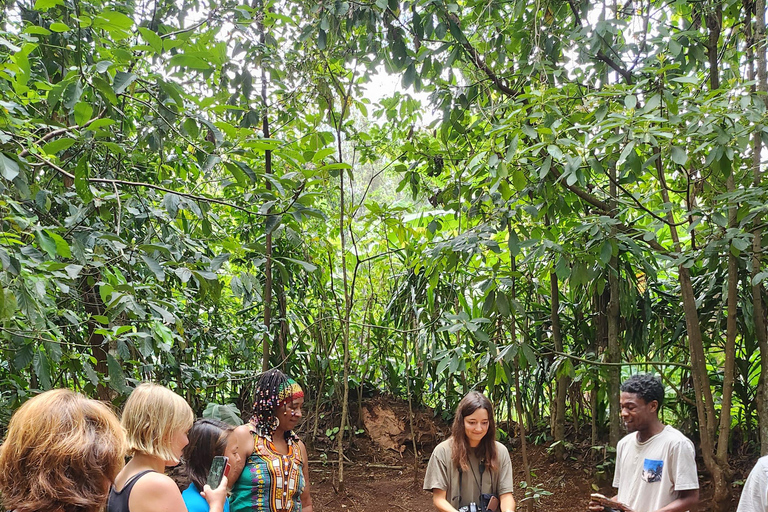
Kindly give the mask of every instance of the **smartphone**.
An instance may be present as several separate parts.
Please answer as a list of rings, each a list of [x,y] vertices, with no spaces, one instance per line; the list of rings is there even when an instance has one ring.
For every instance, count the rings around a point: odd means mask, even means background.
[[[489,501],[488,503],[487,510],[491,512],[498,512],[499,506],[499,500],[496,496],[492,496]]]
[[[223,476],[227,474],[230,466],[228,462],[228,457],[224,456],[214,456],[207,480],[207,484],[213,489],[216,489],[220,484]]]

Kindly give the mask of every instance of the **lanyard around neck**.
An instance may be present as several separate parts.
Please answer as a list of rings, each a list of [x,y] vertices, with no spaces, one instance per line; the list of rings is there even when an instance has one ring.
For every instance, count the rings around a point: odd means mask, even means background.
[[[478,468],[480,475],[479,482],[473,466],[469,464],[470,469],[481,494],[483,493],[483,489],[482,484],[483,480],[483,476],[485,469],[485,465],[484,460],[481,460]],[[460,466],[459,469],[459,505],[462,501],[462,484],[463,472]],[[479,499],[479,496],[476,498]]]

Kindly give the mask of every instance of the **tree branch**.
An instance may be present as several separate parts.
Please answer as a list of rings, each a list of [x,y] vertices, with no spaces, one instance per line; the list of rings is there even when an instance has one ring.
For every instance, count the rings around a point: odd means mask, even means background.
[[[519,92],[512,89],[507,85],[504,82],[494,71],[490,69],[474,47],[467,41],[461,43],[467,53],[469,53],[472,58],[471,60],[476,67],[485,73],[494,84],[499,91],[513,98],[517,96]]]
[[[632,74],[621,66],[619,64],[606,54],[605,54],[602,49],[597,52],[596,58],[605,63],[624,78],[627,83],[631,85],[633,83]]]
[[[227,201],[213,197],[203,196],[188,193],[170,189],[150,183],[129,181],[125,180],[102,178],[86,178],[89,183],[100,183],[114,185],[119,185],[153,189],[161,192],[173,194],[194,200],[199,201],[226,206],[255,216],[264,217],[269,217],[278,216],[288,212],[295,203],[304,187],[304,184],[297,190],[290,204],[280,211],[272,213],[260,213]],[[64,176],[74,181],[75,176],[54,163],[38,155],[33,155],[38,159]]]
[[[48,141],[69,131],[85,128],[94,122],[102,117],[106,111],[106,108],[99,113],[99,115],[88,121],[81,126],[75,125],[67,127],[60,128],[52,131],[43,136],[37,143],[40,144]],[[23,158],[29,155],[29,148],[26,148],[19,153],[19,158]]]

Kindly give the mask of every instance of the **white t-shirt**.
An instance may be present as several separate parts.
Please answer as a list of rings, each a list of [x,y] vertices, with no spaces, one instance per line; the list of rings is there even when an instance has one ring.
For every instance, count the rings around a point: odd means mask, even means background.
[[[738,512],[768,512],[768,456],[764,456],[759,459],[749,475],[743,488],[737,511]]]
[[[620,440],[617,446],[617,458],[613,486],[618,488],[617,501],[624,503],[636,512],[652,512],[664,507],[679,497],[679,491],[699,489],[694,447],[692,442],[680,432],[667,424],[661,432],[642,443],[638,442],[636,433],[631,433]]]

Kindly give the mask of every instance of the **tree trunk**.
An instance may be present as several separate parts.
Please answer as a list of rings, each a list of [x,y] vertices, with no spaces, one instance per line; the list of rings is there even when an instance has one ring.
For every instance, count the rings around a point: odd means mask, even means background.
[[[619,363],[621,359],[621,350],[619,338],[620,304],[619,269],[619,261],[617,256],[611,256],[608,269],[609,299],[607,314],[607,340],[608,346],[607,360],[611,363]],[[609,421],[609,444],[615,448],[620,438],[620,388],[621,370],[620,366],[608,366],[608,375],[609,403],[610,416]],[[609,170],[611,174],[610,195],[611,217],[615,218],[617,211],[617,191],[616,184],[617,180],[615,166],[611,166]],[[611,229],[612,238],[616,236],[616,229],[614,225]]]
[[[568,377],[565,375],[556,378],[556,396],[553,410],[554,414],[554,419],[552,423],[552,430],[553,442],[556,443],[555,452],[556,457],[560,459],[564,459],[566,454],[564,445],[566,400],[568,387]],[[559,295],[558,280],[556,275],[553,271],[550,275],[551,295],[551,318],[554,347],[557,352],[563,352],[563,346],[559,314]]]
[[[286,347],[289,329],[287,319],[287,298],[285,292],[285,288],[283,282],[277,282],[277,299],[279,316],[278,321],[279,325],[278,336],[278,346],[280,357],[280,366],[285,372],[285,365],[287,360]]]
[[[691,358],[691,374],[693,379],[700,432],[700,441],[703,460],[712,477],[714,487],[715,511],[724,510],[722,497],[730,494],[727,475],[717,460],[715,453],[715,432],[717,421],[706,363],[706,358],[694,291],[688,269],[681,263],[678,269]],[[656,148],[656,162],[663,202],[670,203],[661,157],[660,149]],[[676,251],[679,255],[682,249],[673,214],[669,211],[667,216],[671,237]]]
[[[344,302],[344,311],[342,319],[343,367],[343,401],[339,432],[337,438],[339,477],[339,484],[338,491],[345,494],[343,439],[347,421],[348,412],[350,355],[349,351],[350,337],[350,317],[354,290],[350,290],[348,277],[346,255],[346,221],[345,210],[346,206],[345,197],[345,182],[346,170],[339,173],[340,200],[339,213],[340,252],[342,271]],[[342,141],[342,125],[348,97],[344,95],[341,99],[342,109],[340,117],[336,122],[337,156],[339,163],[343,162]],[[333,102],[329,108],[333,109]]]
[[[267,217],[266,227],[265,270],[264,303],[264,320],[265,330],[262,345],[262,371],[267,371],[270,367],[270,348],[272,285],[272,230],[270,226],[269,217]],[[264,138],[270,138],[270,130],[268,117],[267,88],[267,79],[265,66],[261,66],[261,77],[262,125]],[[272,174],[272,150],[265,150],[265,174]],[[264,47],[266,40],[264,22],[259,20],[258,25],[261,46]],[[266,180],[266,189],[271,190],[272,186],[270,180]],[[264,10],[263,2],[259,2],[259,7]],[[261,20],[266,17],[266,13],[262,12]]]
[[[761,283],[752,284],[752,292],[754,327],[761,356],[761,367],[757,398],[757,406],[761,455],[768,455],[768,332],[766,328],[766,313],[763,301],[763,287]],[[755,5],[755,31],[751,47],[756,49],[754,57],[748,61],[757,63],[757,92],[765,94],[768,89],[768,74],[766,70],[766,55],[763,43],[765,39],[765,0],[756,0]],[[762,231],[760,227],[763,217],[758,215],[754,221],[751,266],[751,278],[754,279],[761,269],[761,245]],[[762,141],[760,133],[755,132],[753,136],[753,153],[752,157],[753,187],[758,189],[761,185],[761,175],[760,162],[762,150]],[[763,101],[768,105],[768,98],[762,96]]]
[[[84,272],[80,280],[80,291],[82,298],[85,311],[88,317],[88,344],[91,348],[91,353],[96,362],[94,369],[98,375],[108,376],[107,348],[104,345],[105,337],[101,334],[95,331],[101,327],[94,319],[94,316],[105,315],[105,308],[96,285],[91,286],[88,279],[92,279],[94,283],[99,281],[98,270],[94,269],[95,275],[90,275]],[[100,381],[97,386],[96,392],[98,400],[107,401],[111,401],[112,395],[111,390]],[[34,371],[31,375],[35,376]]]
[[[596,290],[593,299],[594,307],[595,341],[593,346],[595,354],[600,354],[607,348],[608,330],[607,313],[610,289],[606,289],[599,295]],[[599,394],[601,386],[600,371],[593,369],[594,374],[593,381],[593,388],[590,396],[591,416],[591,445],[596,446],[600,443],[599,436]]]
[[[730,480],[732,476],[728,460],[728,447],[730,435],[732,398],[734,385],[735,349],[737,332],[738,284],[738,259],[730,250],[728,254],[727,279],[728,295],[726,301],[727,314],[726,325],[726,341],[724,357],[723,382],[720,414],[714,458],[715,472],[710,468],[713,475],[715,511],[727,510],[730,502],[731,492]],[[709,33],[710,90],[714,92],[719,88],[720,83],[719,79],[718,44],[722,28],[722,5],[720,1],[715,1],[706,15],[706,22]],[[737,212],[738,206],[731,197],[728,204],[729,227],[734,230],[738,230]],[[733,193],[736,189],[733,172],[726,178],[726,191]],[[709,381],[704,360],[702,357],[702,381],[709,389]],[[715,421],[714,408],[710,420]],[[713,432],[714,425],[708,430]]]
[[[517,355],[514,360],[514,369],[515,387],[516,391],[515,396],[515,404],[518,420],[519,435],[523,465],[523,481],[529,484],[530,478],[530,467],[527,454],[527,449],[526,430],[524,418],[525,418],[525,412],[520,391],[520,375],[519,358]],[[526,510],[529,512],[533,510],[533,500],[526,500]]]

